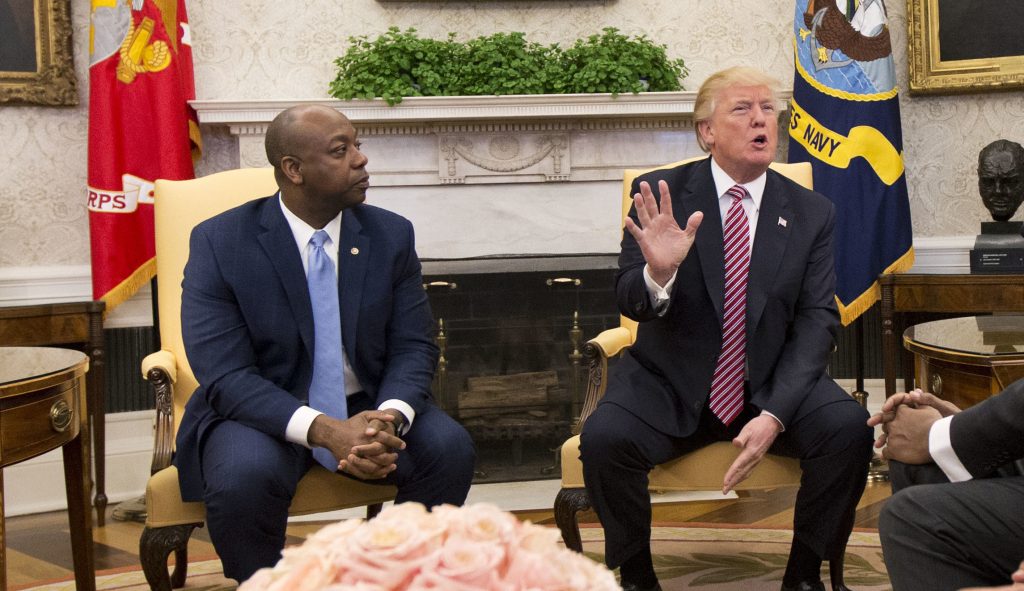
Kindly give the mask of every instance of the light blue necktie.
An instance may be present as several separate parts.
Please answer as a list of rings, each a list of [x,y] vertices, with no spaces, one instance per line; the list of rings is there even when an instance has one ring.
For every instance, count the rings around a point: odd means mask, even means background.
[[[309,253],[307,279],[314,322],[313,374],[308,395],[310,407],[338,419],[348,418],[343,365],[343,354],[338,286],[338,280],[333,263],[324,249],[324,244],[329,238],[325,230],[317,230],[309,240],[313,250]],[[338,461],[327,448],[313,447],[313,456],[319,463],[332,472],[337,470]]]

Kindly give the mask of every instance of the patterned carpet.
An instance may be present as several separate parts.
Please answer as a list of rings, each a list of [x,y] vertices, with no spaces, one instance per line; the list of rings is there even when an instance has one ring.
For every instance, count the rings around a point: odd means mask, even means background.
[[[654,528],[652,537],[656,568],[665,591],[681,591],[685,589],[699,589],[703,591],[775,591],[779,588],[788,553],[791,537],[791,531],[740,527],[704,527],[663,525]],[[859,591],[884,591],[890,589],[876,532],[855,532],[851,538],[846,558],[845,577],[847,584]],[[219,560],[194,561],[189,565],[187,591],[227,591],[236,587],[221,576]],[[102,591],[147,591],[148,587],[140,570],[131,570],[126,572],[100,573],[97,578],[97,588]],[[603,531],[597,527],[585,527],[582,531],[585,554],[596,560],[603,560]],[[30,591],[75,591],[73,580],[31,587]],[[822,576],[828,580],[827,571]]]

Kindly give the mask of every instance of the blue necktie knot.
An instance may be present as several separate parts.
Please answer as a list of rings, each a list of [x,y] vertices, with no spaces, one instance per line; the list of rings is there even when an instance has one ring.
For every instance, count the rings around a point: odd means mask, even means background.
[[[322,230],[316,230],[310,239],[310,243],[316,248],[323,248],[324,244],[330,239],[329,236],[325,230],[321,229]]]

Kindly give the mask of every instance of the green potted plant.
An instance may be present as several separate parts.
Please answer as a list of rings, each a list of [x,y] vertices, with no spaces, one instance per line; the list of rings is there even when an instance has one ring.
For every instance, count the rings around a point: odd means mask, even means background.
[[[412,28],[403,31],[394,26],[372,41],[366,36],[352,37],[346,53],[335,60],[337,75],[330,85],[330,96],[344,100],[382,98],[391,106],[408,96],[504,95],[511,94],[624,93],[682,90],[680,81],[688,72],[682,59],[668,59],[665,47],[644,36],[627,37],[611,26],[602,32],[577,41],[567,49],[528,41],[522,32],[498,33],[458,42],[451,33],[446,40],[420,38]]]

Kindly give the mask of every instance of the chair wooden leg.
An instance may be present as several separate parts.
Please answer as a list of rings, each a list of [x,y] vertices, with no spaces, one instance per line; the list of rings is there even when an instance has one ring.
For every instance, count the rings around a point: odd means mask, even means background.
[[[556,497],[554,507],[554,517],[566,547],[577,552],[582,552],[582,545],[577,518],[579,512],[591,508],[589,497],[585,488],[561,488]]]
[[[188,524],[155,528],[146,527],[143,531],[140,540],[139,551],[140,561],[147,581],[152,591],[170,591],[184,586],[187,573],[187,546],[190,535],[195,528],[202,526],[202,523]],[[168,574],[167,561],[172,551],[175,555],[175,566],[172,574]]]

